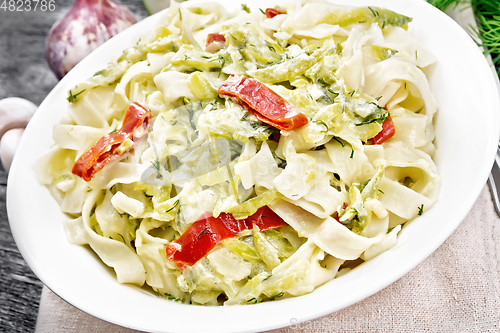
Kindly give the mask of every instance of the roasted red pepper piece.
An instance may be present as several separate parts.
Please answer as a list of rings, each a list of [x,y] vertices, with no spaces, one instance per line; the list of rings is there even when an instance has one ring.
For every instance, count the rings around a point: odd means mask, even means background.
[[[217,33],[211,33],[207,35],[207,41],[206,43],[207,45],[213,42],[218,42],[222,41],[225,42],[226,40],[224,35]]]
[[[259,120],[279,129],[287,131],[302,127],[308,123],[307,117],[301,113],[284,99],[269,88],[260,81],[243,76],[231,75],[218,90],[219,95],[232,97],[238,103],[244,107],[251,113],[255,115]]]
[[[278,15],[282,14],[286,14],[287,12],[284,10],[276,8],[267,8],[265,11],[266,17],[268,18],[272,18]]]
[[[234,236],[247,229],[252,229],[254,224],[260,230],[268,230],[287,225],[282,219],[267,206],[258,209],[256,213],[245,219],[240,220],[236,220],[232,214],[222,213],[216,218],[209,212],[205,213],[196,221],[177,239],[166,246],[166,251],[167,259],[174,261],[181,270],[193,265],[199,260],[205,256],[223,240]]]
[[[370,139],[369,143],[374,144],[381,144],[393,136],[394,136],[395,132],[395,127],[391,117],[389,116],[387,120],[384,121],[382,125],[382,129],[374,138]]]
[[[332,216],[337,222],[341,223],[340,220],[340,218],[338,212],[336,212],[338,211],[334,212]],[[342,205],[342,209],[345,210],[348,206],[348,204],[344,202]]]
[[[105,134],[83,153],[74,164],[72,169],[72,173],[80,177],[87,182],[91,180],[97,172],[110,162],[119,158],[132,149],[144,135],[147,130],[147,126],[151,117],[151,112],[138,103],[134,102],[128,107],[121,127],[116,132]],[[132,140],[133,144],[129,147],[122,149],[118,149],[127,139]]]
[[[206,51],[209,52],[214,53],[222,49],[226,46],[225,42],[226,40],[224,35],[217,33],[211,33],[207,35],[206,47]]]

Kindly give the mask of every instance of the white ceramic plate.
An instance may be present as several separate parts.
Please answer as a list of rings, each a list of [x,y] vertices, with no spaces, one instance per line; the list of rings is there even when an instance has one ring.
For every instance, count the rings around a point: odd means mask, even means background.
[[[111,40],[85,59],[61,81],[47,97],[28,126],[13,163],[8,183],[7,204],[11,228],[20,251],[37,276],[53,291],[71,304],[99,318],[128,327],[147,331],[168,332],[248,332],[278,328],[291,324],[291,318],[302,321],[319,317],[346,307],[371,295],[398,279],[426,258],[444,241],[466,216],[484,185],[492,165],[499,134],[499,101],[493,75],[483,56],[472,40],[453,20],[421,0],[338,0],[340,4],[381,6],[391,9],[414,18],[408,30],[437,56],[438,62],[432,69],[430,81],[440,107],[436,120],[437,148],[435,159],[443,183],[438,203],[421,217],[403,228],[396,247],[361,265],[349,273],[322,286],[310,294],[300,297],[253,305],[220,307],[207,307],[184,305],[158,298],[127,285],[121,285],[116,281],[113,270],[107,268],[86,248],[68,244],[62,226],[63,215],[45,187],[39,185],[31,166],[53,143],[51,137],[52,125],[59,121],[67,109],[67,91],[103,67],[111,59],[118,56],[123,49],[134,44],[141,33],[151,29],[160,17],[155,15],[137,24]],[[253,9],[271,7],[271,1],[251,1]],[[220,1],[230,9],[241,5],[236,1]]]

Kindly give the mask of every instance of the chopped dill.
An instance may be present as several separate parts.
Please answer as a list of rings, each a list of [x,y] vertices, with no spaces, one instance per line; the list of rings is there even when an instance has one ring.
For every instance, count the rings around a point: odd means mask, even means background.
[[[251,11],[249,7],[245,4],[241,4],[242,10],[246,11],[244,12],[250,13]]]
[[[118,234],[122,239],[124,244],[125,242],[126,244],[125,238],[124,240],[123,234],[122,236],[119,232]]]
[[[67,99],[69,103],[73,103],[77,101],[79,95],[83,93],[86,90],[84,89],[79,92],[75,94],[74,95],[70,89],[69,92],[69,97],[68,95]]]
[[[317,81],[323,86],[330,86],[323,78],[319,78]]]
[[[234,155],[236,157],[240,156],[241,154],[237,149],[233,148],[232,148],[229,150],[233,153],[231,154]]]
[[[372,12],[372,15],[373,13],[374,17],[378,17],[379,15],[379,13],[375,10],[370,7],[367,8]]]
[[[205,227],[201,233],[197,236],[197,240],[199,240],[200,237],[204,234],[212,234],[212,235],[216,233],[212,232],[206,231],[210,229],[209,227]]]
[[[375,122],[382,123],[387,120],[389,120],[389,112],[384,112],[380,117],[376,118],[372,118],[359,123],[355,124],[355,126],[360,126],[370,124]],[[383,107],[379,107],[379,109],[384,109]],[[374,102],[373,104],[375,104]]]
[[[314,122],[320,125],[323,125],[325,128],[325,130],[322,130],[321,133],[327,133],[329,129],[328,125],[323,121],[322,120],[318,120]]]
[[[222,73],[222,71],[225,65],[226,61],[226,60],[223,56],[219,55],[219,59],[221,63],[221,66],[218,77],[219,78]]]
[[[340,143],[342,147],[345,147],[345,144],[338,139],[337,137],[333,137],[333,139],[339,143],[339,145]]]
[[[179,200],[176,200],[171,208],[166,211],[166,213],[170,212],[171,211],[176,207],[179,205]]]
[[[268,298],[273,299],[281,297],[284,295],[284,292],[281,292],[277,294]]]
[[[418,216],[421,216],[423,214],[424,204],[422,204],[422,205],[418,207]]]
[[[160,174],[160,163],[158,159],[153,160],[155,161],[151,161],[151,163],[153,167],[158,174]]]
[[[178,302],[182,301],[182,298],[178,297],[176,297],[168,293],[162,293],[158,288],[156,291],[160,296],[164,296],[169,300]]]
[[[165,295],[169,301],[170,300],[178,302],[182,301],[183,300],[179,297],[176,297],[168,293],[164,293],[164,297]]]

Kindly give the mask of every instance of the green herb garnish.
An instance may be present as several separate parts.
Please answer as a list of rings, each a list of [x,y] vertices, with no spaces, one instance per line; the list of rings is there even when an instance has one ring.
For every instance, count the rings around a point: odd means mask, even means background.
[[[333,139],[339,143],[339,145],[340,143],[342,147],[345,147],[345,144],[338,139],[337,137],[333,137]]]
[[[281,292],[277,294],[268,298],[273,299],[281,297],[284,295],[284,292]]]
[[[428,0],[428,3],[434,6],[443,11],[447,10],[450,6],[455,5],[457,5],[461,3],[465,3],[467,1],[465,0]]]
[[[84,89],[79,92],[75,94],[74,95],[70,89],[69,92],[69,96],[67,98],[68,102],[73,103],[77,101],[79,95],[83,93],[86,90]]]
[[[221,63],[221,66],[218,76],[218,79],[222,73],[222,71],[225,65],[226,61],[226,60],[223,56],[219,55],[219,59]]]
[[[371,118],[356,124],[354,125],[356,126],[360,126],[370,124],[376,122],[377,122],[381,124],[385,121],[388,120],[390,115],[388,111],[384,112],[376,118]],[[384,110],[384,108],[379,106],[375,103],[372,102],[368,104],[373,104],[378,106],[379,110]]]
[[[423,204],[419,207],[418,208],[418,215],[421,216],[423,212],[424,206],[424,204]]]
[[[155,161],[151,161],[151,163],[156,172],[160,175],[160,163],[158,159],[153,160]]]
[[[251,11],[249,7],[245,4],[241,4],[242,10],[247,11],[245,12],[250,13]]]
[[[322,133],[327,133],[329,129],[328,125],[323,121],[321,120],[316,121],[314,122],[320,125],[323,125],[325,128],[326,129],[320,132]]]
[[[499,76],[500,76],[500,8],[497,1],[485,0],[428,0],[428,2],[444,12],[451,7],[464,3],[470,3],[474,9],[476,20],[478,25],[477,29],[472,29],[472,32],[478,45],[485,48],[485,55],[491,55]]]
[[[174,301],[178,302],[183,300],[179,297],[176,297],[168,293],[164,293],[164,295],[168,298],[166,299]]]
[[[378,17],[379,15],[379,13],[375,10],[370,7],[367,8],[372,12],[372,15],[373,13],[374,17]]]
[[[329,86],[331,85],[327,83],[323,78],[319,78],[317,81],[323,86]]]
[[[197,236],[197,240],[204,234],[213,234],[211,235],[215,234],[215,233],[207,231],[208,229],[209,231],[209,227],[205,227],[203,231]]]
[[[178,297],[176,297],[168,293],[163,293],[159,291],[161,290],[157,289],[156,291],[160,296],[164,296],[169,300],[175,301],[177,302],[182,301],[182,298]]]
[[[176,200],[174,203],[174,204],[171,208],[166,211],[166,213],[170,212],[171,211],[177,206],[179,205],[179,200]]]

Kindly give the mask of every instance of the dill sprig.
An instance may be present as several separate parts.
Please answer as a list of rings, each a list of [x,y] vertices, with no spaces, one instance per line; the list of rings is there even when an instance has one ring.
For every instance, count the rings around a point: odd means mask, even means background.
[[[424,204],[422,204],[422,205],[418,207],[418,216],[421,216],[423,214],[424,208]]]
[[[437,8],[443,11],[445,11],[452,6],[455,6],[461,3],[464,3],[468,0],[428,0],[428,2]]]
[[[79,96],[80,95],[84,92],[85,92],[86,89],[84,89],[77,93],[72,93],[72,92],[70,89],[68,93],[69,94],[67,98],[68,102],[73,103],[77,101]]]
[[[472,36],[480,47],[483,47],[485,56],[490,55],[497,70],[497,73],[500,77],[500,7],[497,1],[485,0],[428,0],[428,2],[443,11],[462,3],[470,3],[474,11],[478,27],[471,29],[474,36]]]
[[[245,12],[250,13],[251,11],[249,7],[248,8],[247,4],[241,4],[241,6],[242,10],[247,11]]]
[[[497,73],[500,77],[500,7],[495,1],[479,0],[472,0],[472,4],[475,9],[478,27],[474,32],[480,41],[478,45],[483,47],[485,56],[490,55],[497,70]]]

